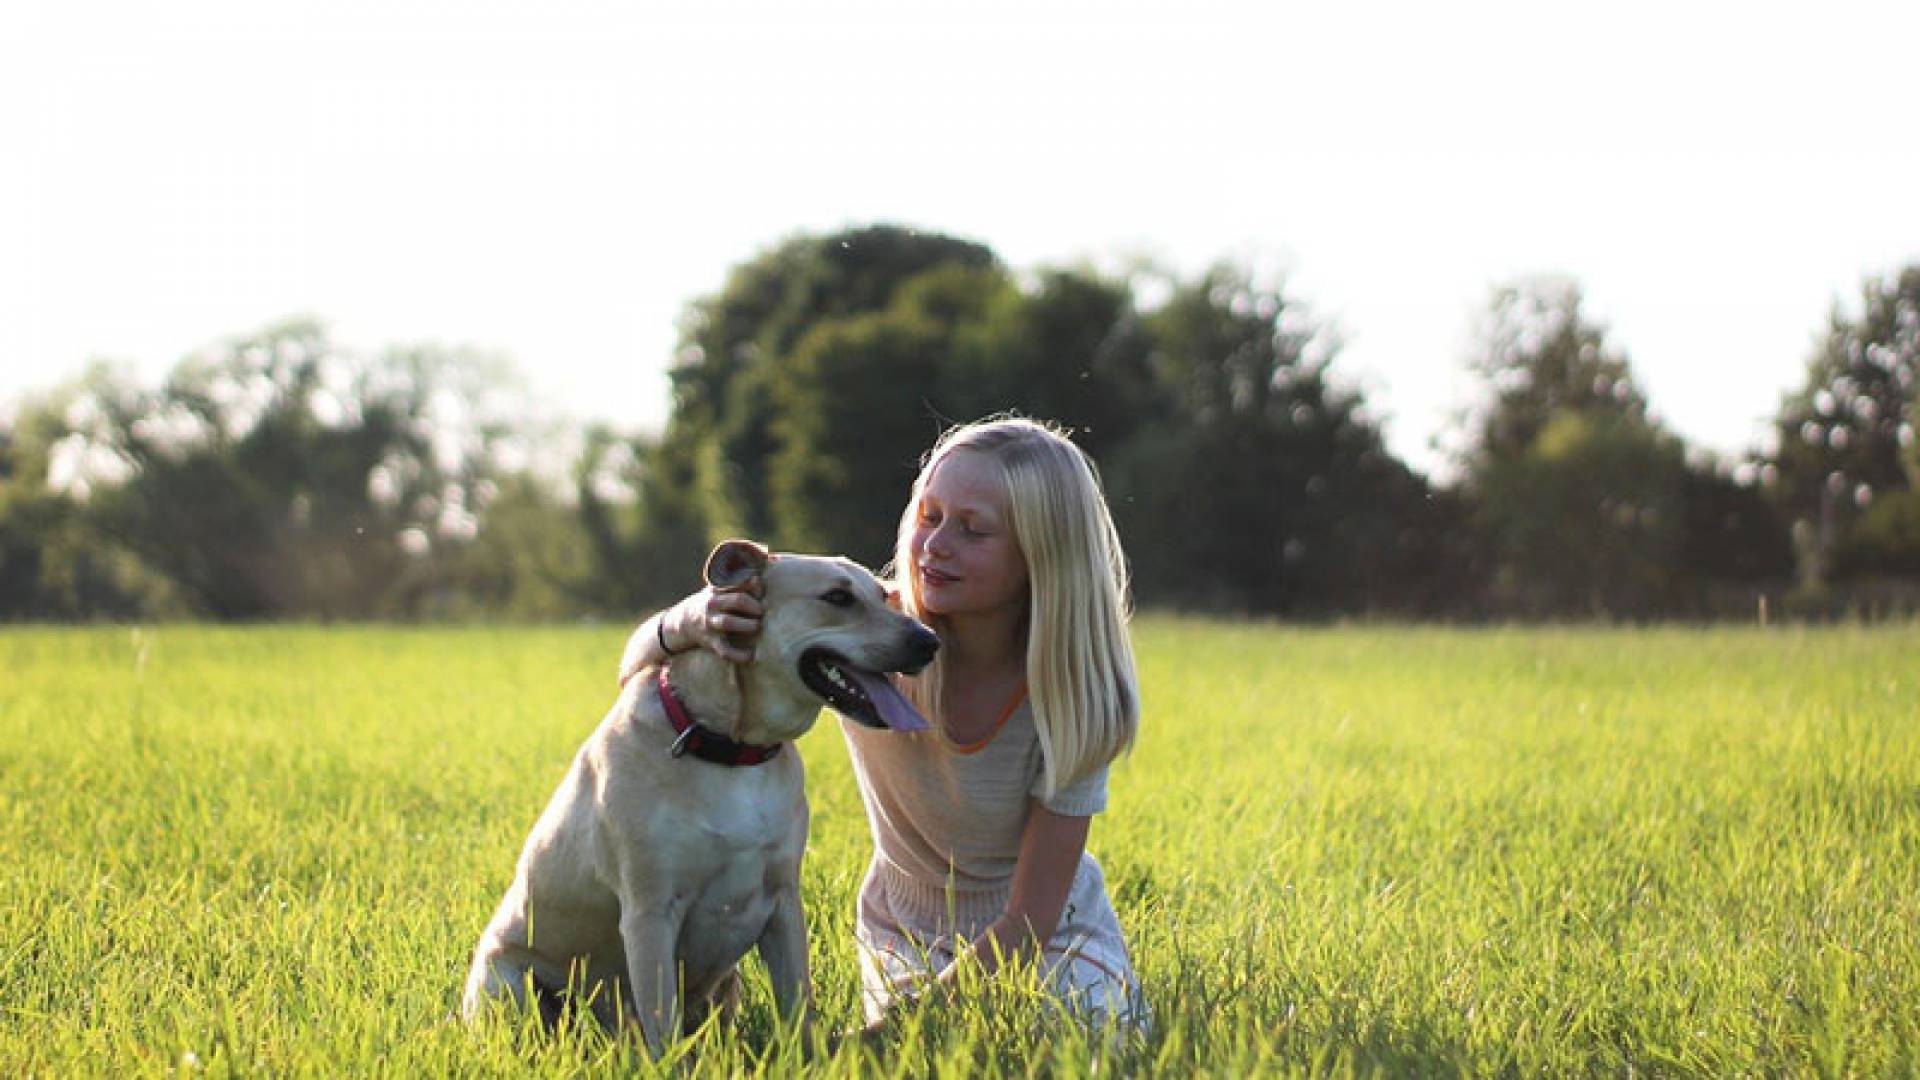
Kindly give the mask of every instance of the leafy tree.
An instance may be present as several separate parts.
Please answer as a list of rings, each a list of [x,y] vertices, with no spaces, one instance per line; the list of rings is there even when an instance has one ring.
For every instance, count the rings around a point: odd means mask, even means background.
[[[1469,419],[1470,440],[1463,455],[1465,483],[1493,563],[1494,602],[1508,610],[1529,614],[1647,614],[1672,604],[1684,579],[1681,565],[1687,532],[1685,448],[1651,419],[1626,357],[1607,341],[1605,330],[1585,317],[1580,289],[1565,278],[1534,278],[1495,289],[1481,333],[1481,343],[1468,365],[1488,390],[1485,402]]]
[[[1108,459],[1144,429],[1172,418],[1151,365],[1152,342],[1125,283],[1107,281],[1085,271],[1051,270],[1038,274],[1031,289],[1020,288],[1002,274],[993,278],[1000,287],[987,295],[970,322],[961,324],[941,385],[939,404],[950,417],[968,419],[1010,410],[1054,421],[1071,430],[1078,444],[1097,461]],[[923,278],[909,285],[908,302],[913,302]]]
[[[412,614],[436,602],[434,549],[470,540],[476,532],[479,484],[491,471],[490,450],[506,428],[500,417],[514,399],[499,367],[475,356],[430,349],[395,350],[371,364],[334,348],[317,322],[294,321],[230,341],[182,363],[158,391],[98,385],[77,404],[75,432],[94,453],[109,455],[125,478],[95,488],[91,515],[103,532],[175,586],[194,609],[223,619],[295,614],[329,617]]]
[[[1648,402],[1633,378],[1627,358],[1606,340],[1605,330],[1585,317],[1583,293],[1571,279],[1543,275],[1496,287],[1480,329],[1480,342],[1467,364],[1489,393],[1477,410],[1466,417],[1470,440],[1464,455],[1469,474],[1491,462],[1524,455],[1558,415],[1569,412],[1645,420]]]
[[[699,571],[709,548],[708,525],[698,495],[694,447],[667,439],[619,436],[603,426],[591,428],[574,473],[575,499],[586,543],[586,558],[574,565],[582,569],[574,576],[554,575],[581,608],[621,615],[663,606],[699,586]]]
[[[1714,583],[1752,586],[1786,581],[1792,576],[1794,565],[1788,530],[1762,488],[1711,462],[1688,463],[1682,481],[1683,531],[1680,556],[1681,573],[1702,610],[1709,610],[1705,593]]]
[[[669,443],[691,448],[698,501],[710,533],[742,532],[792,546],[846,551],[875,564],[887,559],[900,508],[920,457],[944,424],[1012,410],[1063,423],[1108,473],[1108,489],[1127,528],[1143,596],[1248,610],[1337,610],[1344,602],[1381,610],[1430,605],[1445,592],[1435,581],[1458,581],[1459,546],[1432,542],[1451,504],[1392,457],[1357,395],[1326,378],[1334,346],[1281,299],[1227,268],[1211,273],[1148,318],[1135,311],[1131,286],[1082,271],[1054,270],[1017,281],[984,248],[943,237],[882,228],[790,240],[733,272],[723,293],[696,305],[685,320]]]
[[[925,271],[901,284],[884,311],[822,320],[796,346],[778,381],[773,493],[778,532],[799,547],[847,552],[878,566],[890,556],[895,527],[920,460],[942,428],[956,421],[1009,411],[1046,418],[1069,427],[1096,461],[1124,442],[1144,420],[1135,403],[1159,401],[1147,362],[1147,344],[1125,288],[1066,270],[1041,274],[1031,288],[1023,288],[997,268],[952,263]]]
[[[1392,457],[1357,394],[1336,386],[1329,373],[1337,347],[1278,291],[1257,286],[1243,270],[1222,265],[1175,289],[1167,303],[1147,319],[1152,365],[1171,421],[1145,431],[1119,454],[1108,485],[1137,567],[1140,596],[1150,602],[1272,613],[1401,608],[1425,590],[1415,585],[1424,553],[1416,526],[1425,505],[1426,485]]]
[[[1830,316],[1828,330],[1810,358],[1804,386],[1785,397],[1775,423],[1778,446],[1773,458],[1774,496],[1793,523],[1804,581],[1817,587],[1840,573],[1899,573],[1914,557],[1904,551],[1901,502],[1920,478],[1920,449],[1916,449],[1916,394],[1920,392],[1920,265],[1886,281],[1872,279],[1863,284],[1861,312],[1854,317],[1837,308]],[[1848,544],[1849,534],[1878,503],[1893,499],[1893,508],[1875,516],[1871,542]]]
[[[1498,557],[1496,587],[1504,608],[1525,614],[1642,615],[1656,613],[1673,601],[1680,579],[1680,553],[1685,537],[1685,452],[1679,441],[1638,418],[1616,412],[1561,410],[1523,453],[1490,463],[1478,477],[1483,522]]]
[[[951,354],[952,338],[941,326],[905,311],[890,311],[825,321],[801,341],[782,376],[778,428],[781,449],[773,462],[774,506],[784,541],[802,549],[845,553],[870,566],[884,566],[891,557],[895,529],[921,458],[944,424],[931,398]]]
[[[88,520],[86,502],[61,486],[60,471],[72,469],[78,445],[66,440],[65,412],[87,382],[105,382],[110,375],[102,368],[81,381],[25,403],[0,434],[0,619],[38,619],[136,615],[148,609],[166,606],[165,588],[140,570],[137,562],[103,545]]]
[[[781,449],[775,429],[781,409],[774,395],[801,339],[824,321],[886,310],[902,284],[928,270],[951,265],[987,270],[999,264],[989,249],[969,241],[885,224],[823,236],[797,235],[734,270],[719,295],[695,303],[682,321],[682,345],[671,373],[676,401],[668,441],[693,445],[704,512],[714,530],[781,541],[773,510],[772,462]]]
[[[1920,492],[1910,488],[1876,498],[1852,525],[1837,553],[1839,566],[1845,570],[1893,576],[1920,577]]]
[[[474,537],[462,544],[442,546],[434,599],[424,612],[441,617],[501,616],[518,619],[550,620],[612,610],[612,602],[619,599],[596,563],[596,554],[578,506],[564,497],[566,493],[529,470],[504,474],[490,484]],[[616,609],[624,617],[634,609],[626,606]]]

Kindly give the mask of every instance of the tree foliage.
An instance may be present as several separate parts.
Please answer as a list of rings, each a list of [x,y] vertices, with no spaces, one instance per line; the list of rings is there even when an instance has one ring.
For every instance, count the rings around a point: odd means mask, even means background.
[[[66,413],[85,385],[105,379],[105,371],[97,371],[85,379],[24,403],[10,425],[0,431],[0,618],[56,619],[106,616],[121,617],[172,608],[164,584],[144,571],[136,560],[99,544],[83,502],[57,487],[62,471],[74,468],[73,445],[67,442]]]
[[[1863,285],[1861,309],[1856,316],[1835,308],[1826,332],[1809,359],[1805,383],[1785,398],[1775,422],[1777,446],[1773,459],[1773,495],[1794,525],[1805,581],[1819,586],[1838,574],[1899,572],[1909,557],[1901,554],[1906,495],[1920,483],[1920,446],[1915,434],[1920,418],[1915,402],[1920,392],[1920,266],[1907,268],[1891,280],[1870,279]],[[1865,534],[1852,535],[1870,517]],[[1875,514],[1876,502],[1890,507]]]
[[[966,242],[922,233],[861,230],[825,238],[794,238],[733,276],[720,296],[701,303],[678,385],[700,388],[677,410],[673,427],[712,465],[755,477],[704,485],[716,520],[785,546],[848,552],[877,566],[889,559],[899,514],[921,457],[945,425],[1009,410],[1062,423],[1109,473],[1109,489],[1125,524],[1143,598],[1262,611],[1336,610],[1345,599],[1393,609],[1419,593],[1418,522],[1430,491],[1390,454],[1356,393],[1336,387],[1328,372],[1335,349],[1277,290],[1258,290],[1241,270],[1217,267],[1150,314],[1137,311],[1130,285],[1083,270],[1053,269],[1018,280]],[[822,273],[822,252],[853,260],[879,235],[880,271]],[[693,402],[723,398],[735,413],[709,416]],[[793,333],[795,311],[812,320],[805,333]],[[804,303],[771,303],[772,296],[804,297]]]
[[[1480,328],[1480,342],[1467,364],[1486,390],[1486,402],[1467,419],[1470,441],[1467,458],[1469,469],[1524,455],[1561,414],[1572,413],[1645,421],[1648,400],[1633,378],[1627,358],[1606,337],[1605,329],[1586,317],[1582,290],[1570,279],[1542,275],[1496,287]]]
[[[433,605],[435,549],[470,541],[477,531],[476,505],[491,446],[502,432],[485,411],[487,397],[504,393],[498,371],[474,357],[429,350],[396,350],[378,363],[363,362],[333,347],[318,323],[296,320],[224,344],[183,362],[157,391],[103,378],[88,386],[69,410],[72,435],[87,456],[107,463],[105,482],[83,476],[93,527],[173,585],[191,610],[227,619],[297,614],[333,618],[412,614]]]
[[[1482,379],[1486,401],[1468,422],[1471,439],[1461,459],[1482,547],[1492,565],[1491,599],[1496,609],[1531,615],[1643,616],[1698,607],[1719,582],[1751,582],[1782,572],[1785,554],[1777,523],[1753,490],[1736,484],[1709,459],[1690,464],[1685,446],[1653,417],[1626,355],[1609,341],[1605,329],[1585,316],[1580,290],[1565,279],[1545,278],[1512,283],[1494,291],[1470,369]]]
[[[773,461],[781,449],[775,426],[784,410],[774,395],[801,339],[826,322],[885,310],[903,284],[925,271],[944,266],[996,268],[998,259],[980,244],[894,226],[872,226],[829,236],[795,235],[736,269],[718,295],[694,303],[682,321],[682,343],[671,371],[675,403],[668,437],[697,446],[696,463],[712,532],[779,538],[772,484]]]
[[[825,321],[803,339],[782,371],[776,432],[779,446],[770,464],[775,531],[782,545],[808,550],[843,552],[871,566],[882,566],[891,558],[894,529],[921,457],[941,428],[934,396],[953,341],[938,325],[908,312],[892,310]]]
[[[1223,265],[1172,291],[1169,301],[1146,320],[1158,397],[1168,404],[1166,417],[1120,452],[1115,478],[1116,509],[1139,567],[1140,595],[1158,603],[1280,613],[1416,609],[1428,586],[1425,574],[1449,561],[1446,553],[1420,547],[1419,522],[1429,510],[1427,486],[1386,450],[1380,431],[1355,392],[1339,386],[1330,374],[1336,345],[1279,290],[1260,286],[1244,270]]]
[[[910,228],[875,226],[789,238],[742,264],[684,315],[666,431],[572,430],[564,460],[504,363],[474,351],[402,346],[365,356],[340,347],[312,320],[292,320],[197,352],[154,388],[108,366],[30,402],[0,429],[0,617],[64,618],[96,615],[345,618],[633,616],[693,590],[706,548],[724,534],[887,563],[910,484],[926,450],[947,425],[1009,411],[1064,425],[1099,466],[1146,605],[1317,618],[1347,614],[1653,616],[1725,610],[1789,579],[1797,550],[1806,582],[1920,575],[1920,450],[1914,435],[1920,367],[1920,267],[1867,284],[1857,313],[1836,312],[1799,388],[1780,407],[1778,449],[1735,470],[1689,448],[1655,418],[1628,359],[1567,279],[1524,279],[1493,291],[1468,366],[1483,394],[1459,419],[1458,484],[1438,488],[1394,456],[1364,395],[1338,374],[1339,340],[1284,289],[1224,263],[1188,279],[1148,267],[1119,279],[1080,266],[1015,273],[980,243]]]
[[[591,428],[573,476],[578,519],[585,535],[586,553],[566,578],[565,588],[581,609],[620,616],[659,607],[698,587],[699,571],[708,550],[707,517],[701,506],[693,446],[655,437],[620,435],[603,425]]]

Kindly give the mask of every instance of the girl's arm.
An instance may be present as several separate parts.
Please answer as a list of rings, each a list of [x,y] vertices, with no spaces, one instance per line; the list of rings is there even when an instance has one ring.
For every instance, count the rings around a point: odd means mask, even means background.
[[[971,956],[989,974],[1009,959],[1039,951],[1052,937],[1064,909],[1088,839],[1091,817],[1058,815],[1035,800],[1031,804],[1012,881],[1011,894],[1006,910],[973,944]],[[951,984],[958,961],[939,974],[939,983]]]
[[[709,586],[647,619],[630,635],[621,660],[618,676],[621,686],[640,671],[664,662],[668,657],[696,647],[705,648],[736,664],[752,659],[751,647],[741,648],[727,635],[744,633],[750,636],[758,634],[763,608],[758,597],[743,591],[715,591]]]

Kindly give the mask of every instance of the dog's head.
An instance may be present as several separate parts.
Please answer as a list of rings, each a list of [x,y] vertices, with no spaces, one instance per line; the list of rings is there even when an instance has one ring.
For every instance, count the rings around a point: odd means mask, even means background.
[[[889,606],[883,585],[864,567],[843,558],[771,553],[751,541],[729,540],[716,547],[709,558],[705,576],[712,587],[756,592],[765,609],[753,663],[757,675],[792,680],[842,715],[868,727],[916,731],[930,726],[885,677],[891,672],[915,674],[932,661],[940,642],[931,629]]]

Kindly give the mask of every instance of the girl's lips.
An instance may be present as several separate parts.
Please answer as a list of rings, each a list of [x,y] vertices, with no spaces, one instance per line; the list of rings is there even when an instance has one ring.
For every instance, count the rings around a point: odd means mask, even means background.
[[[938,585],[949,584],[957,580],[954,576],[923,565],[919,570],[922,579],[929,584]]]

